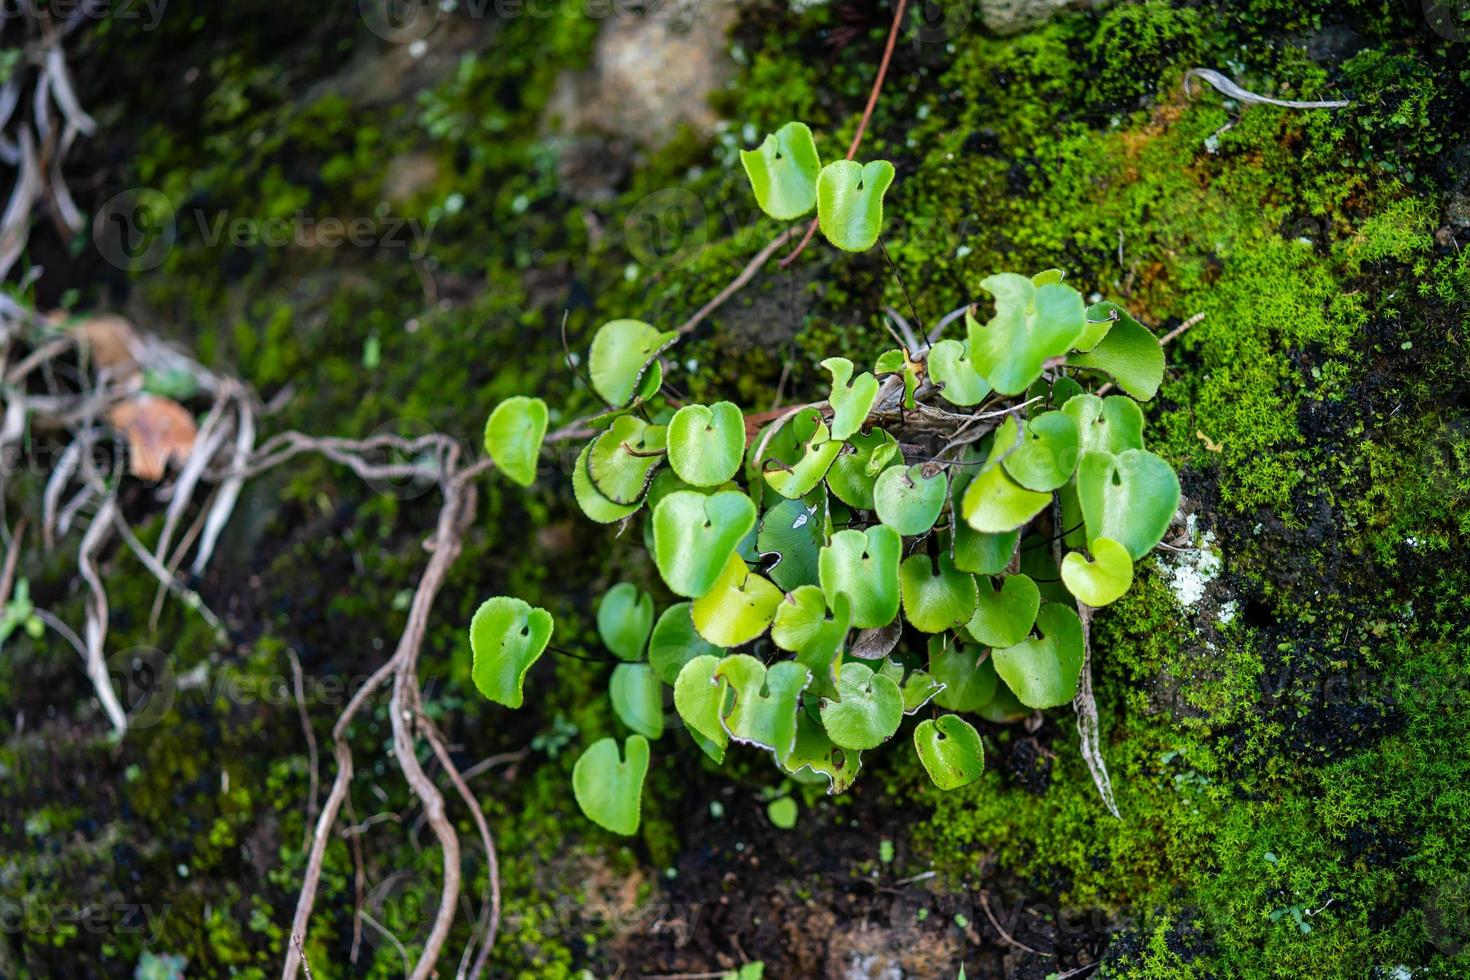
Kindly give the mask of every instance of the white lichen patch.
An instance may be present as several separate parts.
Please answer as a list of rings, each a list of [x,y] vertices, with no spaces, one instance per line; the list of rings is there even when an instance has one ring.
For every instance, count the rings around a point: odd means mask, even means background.
[[[1189,514],[1185,521],[1188,538],[1193,547],[1182,550],[1166,552],[1164,566],[1168,573],[1170,587],[1180,604],[1185,607],[1194,607],[1203,597],[1208,585],[1218,577],[1224,565],[1216,545],[1214,531],[1199,532],[1196,515]]]

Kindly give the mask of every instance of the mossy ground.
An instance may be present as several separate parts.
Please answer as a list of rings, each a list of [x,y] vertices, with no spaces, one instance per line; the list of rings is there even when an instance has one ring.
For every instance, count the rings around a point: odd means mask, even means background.
[[[1466,228],[1440,228],[1448,193],[1464,185],[1465,51],[1395,4],[1144,4],[1061,18],[1018,38],[994,39],[973,24],[944,44],[903,43],[862,151],[898,164],[885,242],[926,322],[973,299],[985,274],[1062,267],[1080,289],[1120,300],[1160,332],[1205,313],[1169,350],[1169,377],[1149,413],[1151,446],[1181,469],[1200,544],[1221,556],[1219,578],[1178,570],[1190,556],[1165,552],[1097,623],[1094,646],[1105,747],[1124,820],[1104,816],[1064,711],[1034,732],[990,727],[988,775],[976,787],[940,795],[905,763],[906,746],[875,755],[851,803],[804,796],[797,837],[765,845],[760,789],[776,782],[755,759],[731,778],[702,772],[692,745],[660,741],[639,840],[618,842],[580,819],[567,780],[580,741],[613,730],[600,668],[549,657],[529,678],[542,702],[514,715],[472,695],[462,628],[483,595],[514,592],[554,611],[563,647],[589,640],[593,598],[618,578],[655,584],[641,553],[575,516],[564,459],[527,493],[492,479],[424,647],[429,702],[465,761],[529,749],[476,781],[501,849],[505,920],[493,962],[498,975],[543,977],[671,967],[681,947],[645,917],[659,903],[735,902],[756,921],[706,916],[692,948],[797,976],[827,939],[761,927],[780,907],[856,915],[812,874],[890,883],[933,868],[939,877],[860,913],[913,916],[969,975],[1045,976],[1102,955],[1113,977],[1466,976],[1470,704],[1470,478]],[[131,280],[83,250],[62,280],[82,306],[121,306],[271,395],[294,389],[272,426],[359,437],[386,425],[428,426],[474,443],[487,408],[509,393],[541,393],[564,422],[588,406],[561,357],[563,311],[574,348],[616,315],[673,325],[715,293],[778,228],[754,213],[733,150],[792,117],[810,122],[830,156],[852,136],[886,29],[887,13],[816,3],[799,14],[756,4],[737,27],[738,80],[715,100],[731,128],[710,144],[688,133],[632,161],[609,199],[576,197],[542,117],[558,73],[587,61],[598,23],[569,13],[463,24],[442,36],[453,55],[414,66],[347,17],[278,9],[247,16],[180,2],[152,35],[110,21],[83,43],[80,86],[106,132],[95,205],[123,186],[153,186],[206,215],[397,214],[433,224],[430,251],[210,248],[189,221],[163,269]],[[199,671],[162,723],[111,743],[69,650],[12,640],[5,674],[4,894],[45,911],[0,940],[0,974],[128,975],[144,950],[186,956],[191,976],[270,976],[278,964],[304,858],[309,765],[293,699],[281,695],[293,650],[314,682],[360,683],[395,642],[435,508],[433,495],[375,494],[332,465],[305,460],[251,493],[250,519],[200,588],[233,631],[223,645],[176,605],[149,631],[153,587],[125,557],[112,563],[113,648],[160,647],[177,676]],[[679,351],[700,369],[674,379],[689,395],[767,407],[784,371],[787,400],[818,390],[825,355],[867,360],[888,344],[879,311],[907,301],[880,254],[850,257],[816,246],[788,272],[769,268]],[[386,705],[376,705],[355,730],[370,905],[411,948],[435,896],[438,862],[385,755]],[[352,964],[353,856],[346,840],[333,843],[308,951],[319,976],[399,973],[394,944],[368,935]],[[673,269],[638,264],[618,231],[639,200],[664,187],[689,188],[706,208],[709,242]],[[1213,66],[1272,96],[1353,99],[1338,111],[1238,105],[1183,74]],[[56,923],[97,900],[165,909],[158,931]],[[27,559],[38,602],[75,614],[81,601],[61,555]],[[329,780],[328,729],[344,697],[317,683],[308,704]],[[394,160],[427,159],[430,178],[383,206]],[[1030,956],[1002,943],[974,903],[983,891],[1020,941],[1059,956]],[[824,831],[861,817],[845,876]],[[484,880],[468,818],[460,813],[476,904]],[[1193,573],[1204,590],[1190,605],[1171,587]],[[710,797],[736,812],[729,823],[706,816]]]

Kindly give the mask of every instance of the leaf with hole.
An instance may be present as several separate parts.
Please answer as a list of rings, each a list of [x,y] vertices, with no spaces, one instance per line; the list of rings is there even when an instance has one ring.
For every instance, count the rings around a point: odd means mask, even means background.
[[[755,525],[755,506],[747,495],[736,491],[722,491],[707,495],[693,491],[676,491],[660,501],[653,514],[653,535],[655,563],[664,581],[675,595],[698,599],[712,589],[742,541]]]
[[[887,161],[880,160],[862,164],[849,160],[829,162],[818,174],[817,195],[819,223],[824,236],[835,246],[848,252],[861,252],[871,248],[877,241],[883,225],[883,198],[895,175],[894,166]]]
[[[886,525],[876,525],[863,530],[849,529],[837,532],[819,554],[819,580],[830,607],[839,594],[845,595],[851,604],[852,626],[861,629],[884,626],[892,622],[898,612],[900,598],[899,567],[902,540],[898,533]]]
[[[654,610],[652,597],[630,583],[618,583],[608,590],[600,600],[596,617],[599,634],[605,646],[623,661],[640,661],[653,622]]]
[[[806,667],[793,661],[779,661],[768,668],[756,658],[743,654],[734,654],[723,659],[715,671],[715,679],[726,681],[734,695],[733,702],[722,719],[725,729],[735,741],[767,749],[775,753],[778,760],[787,756],[793,748],[796,735],[800,695],[810,682],[810,673]]]
[[[723,657],[725,650],[708,642],[695,631],[691,615],[692,603],[681,602],[670,606],[660,615],[652,630],[648,645],[648,661],[663,682],[674,685],[685,664],[700,656]]]
[[[1031,578],[1023,574],[1006,575],[999,591],[988,576],[980,578],[977,605],[973,616],[965,625],[966,631],[979,643],[993,647],[1011,646],[1022,641],[1029,634],[1041,604],[1039,587]]]
[[[1119,453],[1129,449],[1143,449],[1143,414],[1137,402],[1126,396],[1116,395],[1102,398],[1089,394],[1079,394],[1068,400],[1061,410],[1076,423],[1080,440],[1079,447],[1082,452],[1096,451]]]
[[[1058,603],[1044,603],[1037,616],[1036,629],[1040,636],[1006,648],[996,648],[992,652],[995,670],[1021,703],[1031,708],[1046,709],[1069,703],[1075,698],[1084,655],[1084,644],[1081,623],[1075,611]]]
[[[853,378],[854,364],[846,358],[832,357],[822,361],[821,366],[832,374],[832,384],[829,402],[834,412],[831,428],[832,439],[847,440],[861,428],[879,392],[878,380],[870,373],[865,372]]]
[[[592,521],[604,524],[616,523],[636,512],[641,507],[640,503],[625,505],[614,502],[602,494],[592,482],[588,468],[588,460],[592,447],[590,442],[580,453],[574,465],[572,479],[574,496],[581,510]]]
[[[885,430],[875,426],[868,434],[854,434],[848,442],[854,451],[840,453],[834,460],[826,476],[827,485],[838,499],[849,506],[865,510],[874,510],[874,487],[878,476],[888,468],[903,464],[897,441]]]
[[[616,504],[629,505],[636,504],[643,498],[656,468],[663,458],[667,431],[663,426],[650,425],[633,414],[616,418],[608,430],[594,440],[587,458],[587,470],[593,484],[602,496]]]
[[[1093,452],[1084,454],[1077,474],[1077,492],[1089,539],[1107,538],[1122,544],[1134,561],[1140,560],[1159,543],[1167,532],[1179,503],[1180,487],[1177,475],[1164,459],[1145,450],[1132,449],[1116,454]]]
[[[829,617],[821,590],[814,586],[805,586],[788,595],[778,608],[772,631],[772,639],[779,647],[793,651],[796,661],[809,668],[813,677],[813,693],[825,696],[835,693],[843,649],[850,623],[850,610],[847,598],[839,594],[836,598]]]
[[[1011,273],[989,276],[979,285],[995,297],[996,313],[984,327],[967,312],[966,317],[970,355],[975,367],[995,391],[1008,395],[1020,395],[1040,376],[1047,359],[1065,354],[1085,329],[1085,311],[1080,293],[1062,283],[1048,283],[1038,287],[1029,278]]]
[[[548,423],[548,409],[543,399],[515,396],[500,402],[488,417],[484,433],[484,447],[499,470],[509,479],[521,486],[529,486],[535,479],[538,457]]]
[[[902,606],[908,622],[922,633],[938,633],[964,625],[976,611],[977,589],[974,576],[956,569],[947,553],[932,559],[926,554],[916,553],[904,560],[900,569]]]
[[[990,385],[975,367],[970,357],[967,342],[951,339],[939,341],[930,349],[927,359],[928,377],[940,387],[940,392],[946,400],[957,406],[969,407],[980,403],[991,391]]]
[[[578,759],[573,770],[573,784],[574,796],[583,812],[591,821],[616,834],[630,837],[637,832],[640,820],[642,790],[649,763],[650,752],[648,742],[642,735],[635,734],[628,737],[622,754],[614,738],[604,738],[592,744]]]
[[[819,720],[806,708],[802,708],[797,714],[797,733],[792,749],[780,759],[781,766],[789,773],[796,776],[806,770],[826,778],[828,782],[828,796],[843,793],[852,785],[861,768],[861,752],[845,750],[833,744]]]
[[[936,786],[943,791],[952,791],[977,781],[983,773],[984,752],[980,736],[974,727],[957,715],[947,714],[935,719],[925,719],[914,730],[914,741],[916,750],[922,764]]]
[[[710,406],[693,404],[684,406],[673,417],[669,424],[667,439],[669,464],[675,473],[689,485],[699,487],[717,486],[732,479],[739,471],[745,452],[745,432],[744,417],[739,408],[731,402],[717,402]]]
[[[829,738],[838,747],[851,750],[864,750],[874,748],[886,741],[896,732],[903,717],[903,696],[898,684],[890,677],[862,663],[848,662],[843,665],[838,677],[838,699],[823,698],[820,703],[820,718]]]
[[[929,640],[929,674],[935,681],[944,685],[934,698],[934,703],[945,710],[968,712],[976,710],[992,698],[997,682],[995,670],[983,648],[951,640],[947,643],[943,636],[935,636]]]
[[[800,457],[790,465],[766,466],[764,473],[768,485],[782,496],[792,500],[803,497],[821,483],[833,461],[841,450],[843,443],[830,437],[828,426],[820,419],[811,434],[802,444]]]
[[[783,589],[789,591],[818,582],[817,564],[819,551],[826,539],[826,496],[819,488],[807,497],[795,500],[782,499],[763,514],[756,542],[758,552],[764,555],[778,555],[780,560],[767,571],[770,578]]]
[[[988,575],[998,574],[1007,568],[1019,538],[1020,530],[996,533],[985,533],[974,530],[966,521],[957,519],[952,522],[950,542],[951,552],[955,567],[966,572]],[[974,460],[974,455],[967,453],[960,457],[960,465],[954,467],[951,475],[950,504],[952,514],[961,515],[964,495],[976,475],[975,467],[967,464]]]
[[[591,383],[595,391],[609,405],[616,408],[626,405],[640,389],[640,383],[658,355],[678,341],[677,332],[662,332],[645,322],[628,319],[621,319],[606,323],[596,332],[589,355],[589,370]]]
[[[1147,401],[1153,397],[1162,381],[1165,359],[1160,343],[1149,330],[1114,304],[1098,304],[1112,307],[1118,317],[1104,338],[1088,352],[1072,354],[1067,359],[1068,364],[1102,371],[1113,377],[1119,388],[1140,400]]]
[[[1048,492],[1059,488],[1070,479],[1077,466],[1080,455],[1078,427],[1075,421],[1062,411],[1054,410],[1039,414],[1026,421],[1017,446],[1004,455],[1003,464],[1007,472],[1018,484],[1033,491]],[[1012,415],[996,434],[996,447],[1010,446],[1018,425]]]
[[[1022,527],[1044,509],[1051,500],[1051,494],[1027,489],[1015,481],[1000,463],[990,462],[970,482],[963,497],[961,509],[964,521],[975,531],[992,534],[1014,531]]]
[[[948,495],[948,480],[944,469],[938,468],[927,474],[925,464],[915,464],[905,468],[893,467],[882,472],[875,483],[874,490],[875,509],[880,521],[904,536],[915,536],[925,533],[933,527],[942,511]]]
[[[766,214],[779,221],[792,221],[809,213],[817,203],[817,182],[821,164],[811,131],[803,122],[789,122],[772,134],[768,134],[756,150],[740,150],[740,158],[759,206]]]
[[[1090,562],[1079,551],[1066,554],[1061,567],[1061,576],[1069,591],[1083,603],[1095,607],[1108,605],[1126,593],[1132,582],[1133,568],[1127,549],[1119,543],[1106,538],[1095,538],[1088,547],[1094,559]]]
[[[664,718],[661,698],[662,689],[657,673],[646,663],[622,663],[614,667],[610,680],[609,693],[614,711],[618,718],[633,731],[650,739],[658,739],[664,731]]]
[[[728,684],[715,678],[715,673],[723,658],[710,655],[700,655],[685,663],[674,683],[674,697],[675,709],[697,743],[717,763],[722,762],[729,737],[720,720],[729,707],[730,697]]]
[[[472,677],[479,691],[490,700],[514,708],[522,707],[524,676],[545,651],[553,631],[553,619],[546,610],[534,607],[520,599],[502,596],[489,599],[480,605],[471,622]]]
[[[713,644],[727,648],[740,646],[760,636],[772,622],[776,609],[783,597],[781,590],[764,577],[749,571],[743,559],[737,554],[731,554],[718,580],[708,593],[693,602],[692,619],[699,634]]]

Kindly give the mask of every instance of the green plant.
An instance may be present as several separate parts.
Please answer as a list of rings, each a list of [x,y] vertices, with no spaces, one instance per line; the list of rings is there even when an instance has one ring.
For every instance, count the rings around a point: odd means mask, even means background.
[[[1053,269],[1033,277],[1004,272],[979,283],[994,298],[994,313],[985,324],[965,309],[966,337],[881,352],[870,373],[839,356],[821,362],[833,379],[827,400],[777,413],[744,414],[732,403],[676,406],[663,387],[663,355],[679,337],[639,321],[617,320],[597,330],[589,356],[590,384],[608,409],[583,423],[592,437],[576,460],[572,483],[579,505],[593,521],[631,523],[643,514],[641,539],[673,600],[656,618],[654,598],[625,582],[610,589],[597,609],[597,628],[614,664],[609,681],[614,714],[630,732],[624,747],[605,737],[586,750],[574,770],[575,795],[590,819],[618,833],[635,833],[651,742],[664,736],[669,688],[677,718],[705,755],[722,764],[731,741],[768,751],[782,773],[844,791],[859,773],[863,755],[895,737],[905,718],[933,705],[912,733],[918,759],[941,790],[978,780],[984,756],[982,735],[962,713],[1000,724],[1079,699],[1091,609],[1116,600],[1131,584],[1134,565],[1163,539],[1178,505],[1179,483],[1168,463],[1145,449],[1139,398],[1151,398],[1163,377],[1163,353],[1151,333],[1114,303],[1087,305]],[[789,123],[743,159],[759,204],[773,216],[789,221],[816,206],[826,235],[842,248],[875,242],[891,166],[830,164],[821,168],[807,127]],[[471,626],[475,681],[487,698],[518,708],[527,671],[552,645],[551,615],[511,597],[486,600]],[[486,449],[516,483],[531,473],[548,415],[541,401],[517,396],[496,406],[486,431]],[[1110,807],[1106,777],[1094,745],[1088,757]],[[1126,396],[1085,390],[1093,384],[1120,387]]]

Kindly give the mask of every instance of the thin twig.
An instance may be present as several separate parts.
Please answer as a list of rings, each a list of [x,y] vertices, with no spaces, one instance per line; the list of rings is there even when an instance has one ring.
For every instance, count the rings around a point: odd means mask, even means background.
[[[751,259],[740,273],[719,293],[676,329],[678,334],[685,335],[691,333],[709,316],[749,282],[760,269],[792,236],[794,229],[787,229],[775,238]]]
[[[980,894],[980,903],[983,911],[1003,941],[1013,947],[1038,956],[1052,956],[1053,954],[1037,950],[1015,939],[1002,927],[990,908],[988,902],[988,893],[983,890]]]

